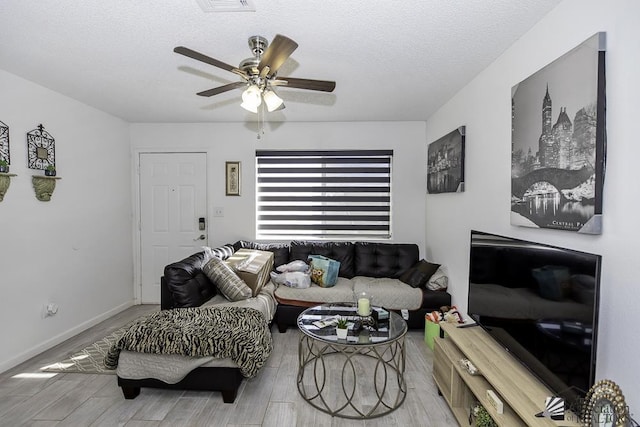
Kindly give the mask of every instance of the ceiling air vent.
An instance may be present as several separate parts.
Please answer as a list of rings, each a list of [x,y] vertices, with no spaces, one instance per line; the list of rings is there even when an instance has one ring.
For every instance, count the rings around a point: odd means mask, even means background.
[[[197,2],[204,12],[255,12],[256,10],[253,0],[197,0]]]

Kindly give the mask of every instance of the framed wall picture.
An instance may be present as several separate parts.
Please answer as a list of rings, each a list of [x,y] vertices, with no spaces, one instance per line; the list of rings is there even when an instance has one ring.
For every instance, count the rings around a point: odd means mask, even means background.
[[[512,148],[511,171],[511,224],[521,226],[558,229],[590,234],[600,234],[602,226],[602,198],[605,164],[606,142],[605,115],[605,33],[598,33],[583,43],[512,88]]]
[[[226,196],[240,196],[241,186],[241,163],[238,161],[227,161],[225,164],[225,186],[226,190],[225,192]]]
[[[428,145],[427,178],[427,191],[432,194],[436,193],[459,192],[464,192],[464,166],[465,144],[465,126],[462,126],[433,142]]]

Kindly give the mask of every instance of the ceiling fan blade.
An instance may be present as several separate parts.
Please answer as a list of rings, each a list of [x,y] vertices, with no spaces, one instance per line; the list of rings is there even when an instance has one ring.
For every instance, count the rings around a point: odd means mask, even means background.
[[[239,70],[242,74],[242,71],[233,66],[205,55],[183,46],[179,46],[174,48],[174,52],[178,53],[191,58],[214,66],[237,74]]]
[[[278,81],[284,80],[288,84],[282,85],[290,88],[294,88],[311,90],[328,92],[332,92],[335,88],[337,82],[331,81],[305,79],[286,77],[278,77]]]
[[[296,49],[298,45],[296,42],[289,38],[278,34],[274,38],[272,42],[262,56],[258,67],[261,71],[267,65],[270,69],[269,73],[271,75],[275,74],[280,67]]]
[[[201,96],[208,97],[229,91],[238,88],[248,85],[244,82],[234,82],[218,87],[207,90],[197,93],[197,95]]]

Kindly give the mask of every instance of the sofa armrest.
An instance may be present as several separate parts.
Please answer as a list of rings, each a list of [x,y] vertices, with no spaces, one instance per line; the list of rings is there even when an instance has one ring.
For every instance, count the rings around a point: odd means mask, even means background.
[[[202,271],[202,269],[207,259],[204,252],[199,252],[188,257],[180,261],[167,265],[164,270],[164,275],[161,279],[161,308],[165,309],[185,307],[196,307],[201,305],[217,294],[216,287],[207,277]]]
[[[164,276],[161,276],[161,310],[171,309],[175,307],[175,302],[172,294],[169,290]]]
[[[427,289],[422,289],[422,301],[421,308],[431,311],[439,310],[443,306],[451,306],[451,296],[447,291],[443,290],[436,291]]]

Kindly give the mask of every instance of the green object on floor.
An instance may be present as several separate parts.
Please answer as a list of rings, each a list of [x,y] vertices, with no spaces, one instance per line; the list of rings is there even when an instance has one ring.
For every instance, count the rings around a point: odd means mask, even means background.
[[[432,351],[434,350],[434,339],[439,337],[440,332],[440,328],[439,324],[425,319],[425,342]]]

